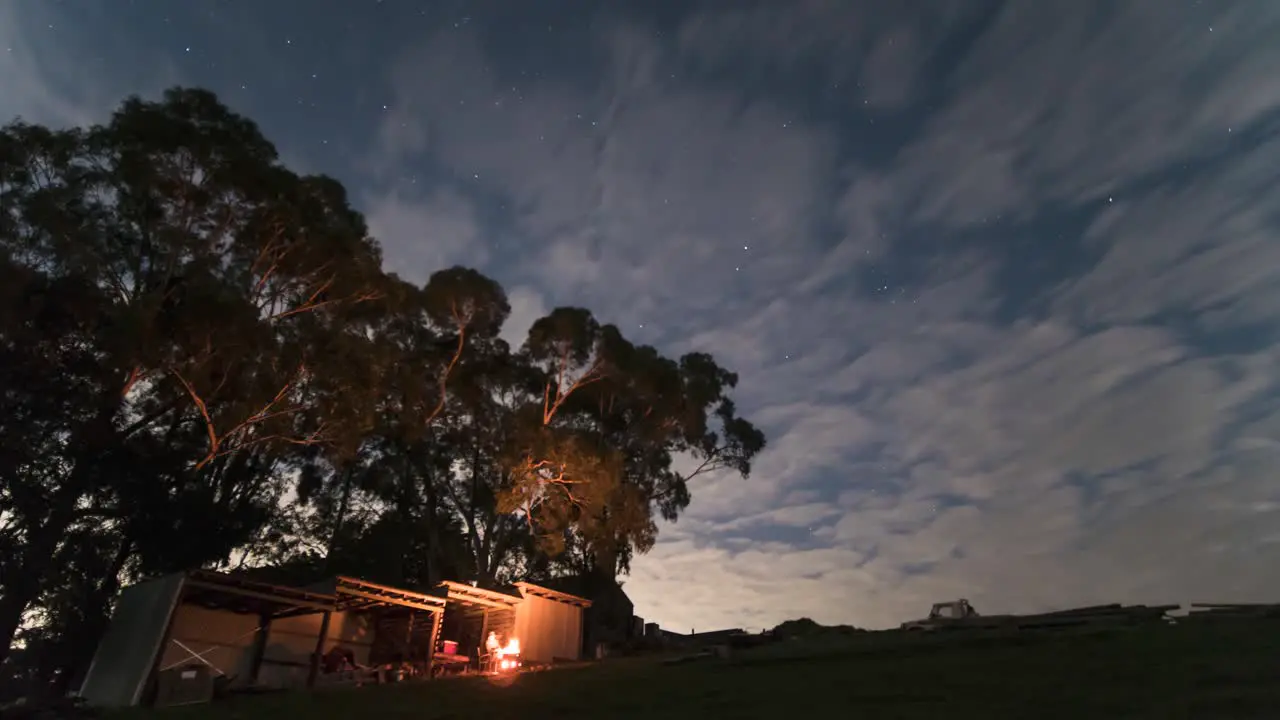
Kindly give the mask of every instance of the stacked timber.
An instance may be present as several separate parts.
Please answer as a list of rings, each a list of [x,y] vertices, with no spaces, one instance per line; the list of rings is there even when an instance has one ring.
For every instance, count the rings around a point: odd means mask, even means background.
[[[935,624],[935,630],[1047,630],[1092,627],[1126,626],[1167,622],[1167,613],[1180,607],[1179,605],[1162,605],[1158,606],[1110,604],[1028,615],[999,615],[949,619]]]
[[[1191,606],[1191,610],[1186,619],[1193,620],[1238,620],[1275,619],[1280,618],[1280,604],[1230,604],[1196,603]]]
[[[1138,605],[1126,606],[1118,604],[1087,607],[1034,615],[1016,617],[1016,626],[1021,629],[1032,629],[1043,628],[1047,629],[1086,626],[1092,627],[1137,625],[1163,623],[1167,621],[1167,614],[1171,611],[1178,609],[1180,605],[1162,605],[1156,606]]]

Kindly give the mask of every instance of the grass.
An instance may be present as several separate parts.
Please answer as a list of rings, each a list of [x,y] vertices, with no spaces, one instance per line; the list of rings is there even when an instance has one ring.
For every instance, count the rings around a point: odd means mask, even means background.
[[[1073,635],[942,634],[919,637],[883,633],[787,642],[743,652],[730,659],[671,665],[644,658],[611,660],[587,667],[521,675],[501,685],[481,677],[413,684],[243,698],[213,705],[122,713],[117,720],[264,720],[287,717],[320,720],[357,717],[375,720],[412,717],[417,720],[629,718],[787,718],[806,711],[864,718],[1072,718],[1208,718],[1219,719],[1280,717],[1280,622],[1236,622],[1116,630]]]

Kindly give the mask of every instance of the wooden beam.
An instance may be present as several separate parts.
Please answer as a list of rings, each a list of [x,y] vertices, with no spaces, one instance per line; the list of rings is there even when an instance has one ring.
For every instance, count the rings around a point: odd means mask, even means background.
[[[259,626],[254,641],[249,674],[249,680],[251,684],[256,685],[259,679],[260,670],[263,662],[268,641],[272,619],[270,615],[264,614],[259,616]]]
[[[349,588],[360,589],[376,593],[385,593],[429,605],[443,605],[445,600],[436,596],[374,583],[347,576],[339,576],[334,583],[339,591],[344,591]]]
[[[432,631],[430,637],[430,644],[427,657],[427,675],[429,679],[433,676],[434,657],[441,625],[442,613],[433,613],[433,620]]]
[[[448,599],[458,601],[471,602],[478,605],[499,609],[506,609],[515,606],[521,601],[520,597],[514,596],[499,592],[476,587],[466,584],[449,581],[445,581],[439,584],[447,589]]]
[[[515,582],[515,586],[528,594],[542,597],[553,600],[586,608],[592,605],[591,601],[582,597],[554,590],[530,583],[526,582]]]
[[[385,597],[348,587],[339,587],[339,594],[346,595],[372,601],[376,604],[386,604],[402,606],[434,613],[444,611],[442,605],[428,604],[409,599]]]
[[[321,611],[330,611],[335,603],[321,600],[296,598],[285,595],[277,595],[250,589],[235,585],[226,585],[202,580],[190,579],[185,582],[188,587],[236,596],[253,598],[278,603],[282,605],[296,607],[309,607]]]
[[[319,672],[319,667],[331,621],[332,612],[324,612],[322,621],[314,652],[311,658],[307,682],[307,688],[314,688]]]
[[[307,607],[302,608],[293,608],[273,614],[271,617],[276,620],[318,614],[323,610]]]
[[[292,600],[301,600],[325,602],[332,599],[332,595],[294,587],[260,582],[241,578],[234,575],[214,571],[200,570],[195,570],[188,573],[188,579],[201,582],[208,583],[220,589],[244,589]]]
[[[409,612],[406,624],[405,649],[404,655],[405,659],[410,658],[413,650],[412,645],[415,615],[416,614]]]

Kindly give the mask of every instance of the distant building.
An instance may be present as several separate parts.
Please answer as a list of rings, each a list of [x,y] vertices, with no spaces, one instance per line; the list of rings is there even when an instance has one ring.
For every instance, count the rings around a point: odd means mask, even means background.
[[[685,647],[703,647],[728,643],[735,637],[747,635],[744,629],[738,628],[704,632],[692,631],[686,634],[660,629],[659,633],[664,643]]]

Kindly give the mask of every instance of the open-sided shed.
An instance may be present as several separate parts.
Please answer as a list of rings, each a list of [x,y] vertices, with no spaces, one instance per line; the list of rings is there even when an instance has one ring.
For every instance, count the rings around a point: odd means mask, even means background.
[[[521,658],[525,663],[548,664],[557,661],[581,659],[583,612],[592,603],[583,598],[525,582],[516,583],[506,590],[492,590],[456,582],[444,582],[438,587],[448,603],[443,622],[442,638],[458,643],[459,652],[468,655],[481,653],[484,642],[490,632],[494,632],[504,644],[514,637],[519,641]]]
[[[482,588],[464,583],[445,581],[438,586],[438,592],[447,602],[442,625],[442,638],[457,644],[457,652],[460,660],[466,664],[477,662],[488,634],[494,631],[504,642],[510,638],[515,625],[516,608],[522,600],[520,596],[510,593]]]
[[[428,666],[445,603],[442,598],[342,577],[308,589],[289,588],[208,571],[191,571],[149,580],[123,589],[111,621],[79,692],[89,703],[101,706],[128,706],[143,703],[161,672],[198,665],[225,679],[232,686],[315,684],[319,668],[319,660],[327,645],[340,644],[352,650],[358,664],[414,660],[417,654]]]

